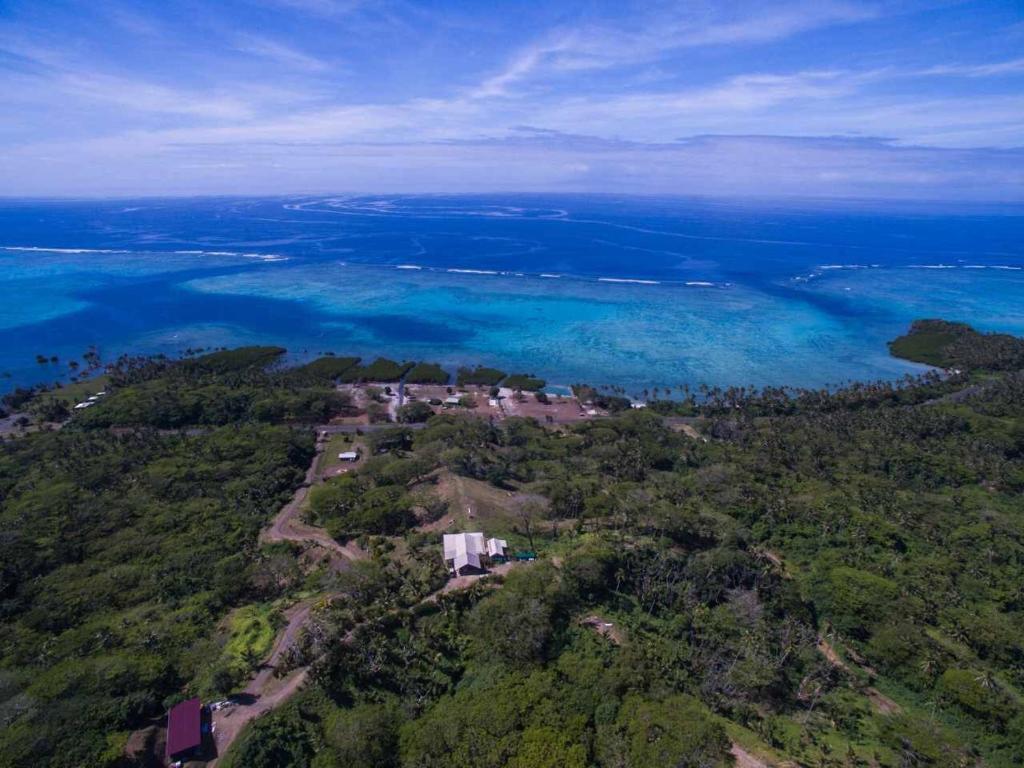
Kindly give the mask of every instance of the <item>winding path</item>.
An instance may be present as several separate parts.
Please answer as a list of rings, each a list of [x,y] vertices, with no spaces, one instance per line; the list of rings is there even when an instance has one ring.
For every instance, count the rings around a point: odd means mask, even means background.
[[[319,598],[311,598],[296,603],[283,613],[289,622],[275,640],[271,653],[241,694],[231,697],[237,703],[212,713],[217,756],[206,764],[213,768],[226,753],[248,723],[283,703],[302,688],[308,677],[308,667],[296,668],[278,679],[275,674],[289,648],[294,644]],[[303,483],[260,536],[260,542],[289,541],[312,544],[348,561],[363,559],[368,555],[353,544],[342,545],[329,536],[324,530],[300,521],[299,514],[310,488],[323,479],[317,471],[324,445],[318,441],[317,451],[307,472]],[[468,587],[483,576],[450,578],[441,588],[422,598],[421,603],[433,601],[443,594]],[[518,564],[510,562],[493,568],[492,574],[503,575]],[[341,641],[348,642],[354,635],[354,628]],[[317,435],[330,434],[330,430],[320,427]]]
[[[289,622],[276,638],[270,654],[241,694],[232,697],[237,703],[212,713],[212,719],[217,756],[207,764],[214,767],[236,739],[247,723],[273,709],[296,693],[306,681],[308,672],[306,668],[297,669],[280,678],[275,677],[276,670],[308,620],[315,600],[309,599],[294,604],[283,613]],[[322,480],[317,470],[324,445],[318,442],[316,453],[306,473],[303,483],[260,536],[260,541],[266,543],[289,541],[312,544],[348,561],[365,558],[366,554],[351,544],[343,546],[332,538],[323,529],[301,522],[299,513],[311,487]],[[324,434],[323,428],[318,428],[317,434]]]

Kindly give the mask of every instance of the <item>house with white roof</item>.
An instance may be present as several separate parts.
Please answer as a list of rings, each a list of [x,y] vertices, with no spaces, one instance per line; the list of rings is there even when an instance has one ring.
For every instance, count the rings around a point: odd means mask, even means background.
[[[487,567],[493,561],[504,561],[507,544],[505,540],[493,538],[485,540],[483,532],[467,532],[469,533],[443,534],[443,546],[444,560],[451,571],[457,575],[481,574],[486,572]]]

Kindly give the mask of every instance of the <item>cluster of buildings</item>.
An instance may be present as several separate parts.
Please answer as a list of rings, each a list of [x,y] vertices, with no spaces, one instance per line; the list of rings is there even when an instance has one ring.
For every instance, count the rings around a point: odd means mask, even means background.
[[[468,533],[443,534],[443,547],[444,559],[450,571],[456,575],[468,575],[485,573],[489,565],[506,562],[508,558],[506,553],[508,545],[506,540],[494,538],[485,539],[483,532],[472,532]]]
[[[101,391],[89,397],[86,400],[76,404],[73,409],[84,409],[95,405],[101,397],[106,395],[106,391]]]

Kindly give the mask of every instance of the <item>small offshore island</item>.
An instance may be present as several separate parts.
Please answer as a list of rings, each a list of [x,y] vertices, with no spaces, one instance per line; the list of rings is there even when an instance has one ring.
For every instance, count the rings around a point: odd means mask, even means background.
[[[137,767],[173,763],[239,768],[363,766],[514,767],[657,766],[1015,766],[1024,746],[1024,340],[939,320],[920,320],[889,346],[892,355],[935,368],[917,378],[828,389],[651,389],[638,401],[618,387],[584,386],[549,392],[540,378],[479,367],[450,374],[435,364],[331,355],[284,368],[281,347],[248,347],[166,358],[87,359],[78,381],[58,388],[19,389],[5,396],[0,464],[0,765]]]

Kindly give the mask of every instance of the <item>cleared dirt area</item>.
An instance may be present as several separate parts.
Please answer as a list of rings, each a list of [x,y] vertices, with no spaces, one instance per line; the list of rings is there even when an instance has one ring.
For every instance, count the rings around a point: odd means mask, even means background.
[[[900,705],[873,687],[868,687],[863,691],[877,712],[884,715],[890,715],[902,712]],[[845,671],[850,672],[850,667],[840,656],[832,644],[824,636],[820,636],[817,645],[818,649],[832,665]],[[874,670],[865,669],[865,671],[873,674]]]
[[[470,415],[493,421],[499,421],[510,416],[532,417],[542,423],[566,424],[586,420],[606,413],[582,407],[575,397],[568,395],[549,395],[547,403],[539,402],[534,392],[517,393],[508,388],[500,388],[498,398],[492,398],[490,394],[491,387],[419,384],[408,384],[401,387],[402,397],[398,398],[399,388],[397,384],[353,384],[339,386],[340,390],[348,392],[352,395],[354,404],[361,409],[368,407],[371,401],[367,394],[367,387],[374,386],[381,390],[388,385],[392,390],[392,396],[383,395],[388,412],[392,419],[396,418],[398,406],[414,402],[428,403],[434,413],[449,413]],[[473,403],[469,406],[445,403],[452,397],[467,398]],[[354,420],[346,418],[345,423],[366,423],[366,416]]]
[[[421,385],[411,384],[404,387],[405,402],[420,402],[441,401],[440,405],[430,405],[435,414],[446,412],[469,415],[497,421],[505,417],[505,413],[500,403],[492,405],[488,387],[472,386],[464,386],[460,387],[439,385]],[[462,405],[444,405],[445,400],[451,397],[470,397],[475,406],[469,407]]]
[[[564,424],[588,420],[597,415],[603,415],[603,412],[581,406],[576,398],[570,396],[548,395],[548,403],[538,401],[535,393],[530,392],[516,393],[508,389],[502,389],[501,393],[503,405],[508,415],[533,418],[542,423],[551,423]]]
[[[770,764],[754,756],[738,744],[733,743],[730,752],[735,759],[734,768],[770,768]]]
[[[615,645],[622,645],[625,640],[625,635],[621,628],[609,621],[605,618],[597,615],[590,615],[580,620],[581,625],[592,629],[600,635],[608,639]]]

